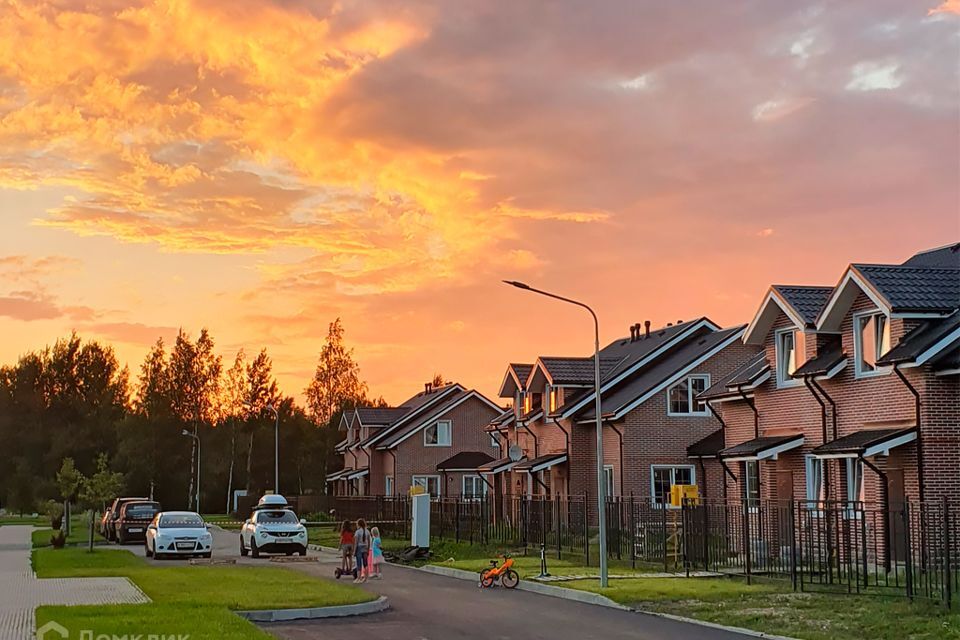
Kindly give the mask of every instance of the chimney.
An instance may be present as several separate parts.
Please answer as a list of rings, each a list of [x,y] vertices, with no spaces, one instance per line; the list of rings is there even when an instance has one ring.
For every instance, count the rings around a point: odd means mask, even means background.
[[[637,327],[636,325],[632,325],[629,327],[630,331],[630,342],[634,342],[637,338]]]
[[[666,327],[672,327],[673,325],[673,324],[668,322],[666,325]]]
[[[650,332],[651,322],[650,320],[646,320],[644,321],[645,333],[645,337],[648,338],[650,337]]]
[[[425,383],[425,394],[429,394],[432,393],[432,382],[429,382]]]

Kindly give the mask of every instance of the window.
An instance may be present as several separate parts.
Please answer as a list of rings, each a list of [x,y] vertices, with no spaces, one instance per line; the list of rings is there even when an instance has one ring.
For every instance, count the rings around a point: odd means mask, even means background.
[[[613,465],[604,465],[604,493],[605,497],[615,497],[615,492],[614,469]]]
[[[781,388],[799,385],[801,381],[792,378],[792,374],[801,366],[804,360],[804,333],[795,329],[785,329],[775,332],[777,386]]]
[[[520,412],[520,416],[525,415],[531,411],[533,407],[533,398],[531,394],[524,392],[522,395],[522,411]]]
[[[890,349],[890,327],[888,319],[883,313],[874,311],[854,315],[854,345],[856,369],[854,374],[858,377],[864,377],[886,373],[890,369],[877,366],[877,360]]]
[[[651,466],[651,493],[654,505],[670,505],[671,486],[680,484],[689,485],[696,484],[695,471],[692,466]]]
[[[496,448],[500,449],[500,442],[495,432],[491,432],[490,437],[490,446]]]
[[[691,375],[670,387],[667,392],[668,402],[668,408],[667,415],[672,416],[705,416],[709,415],[705,402],[696,399],[696,396],[703,392],[709,385],[709,375],[704,374],[700,375]]]
[[[385,495],[390,496],[394,495],[394,480],[393,476],[385,476]]]
[[[757,508],[760,503],[760,471],[758,461],[745,461],[743,469],[743,498],[746,502],[749,508]]]
[[[425,428],[424,435],[424,446],[451,446],[451,421],[439,421]]]
[[[562,389],[558,387],[549,387],[549,400],[548,409],[550,413],[555,412],[561,404],[562,400]]]
[[[816,510],[820,508],[820,503],[824,501],[823,460],[817,458],[811,455],[807,455],[805,459],[806,492],[807,504],[807,509]]]
[[[476,475],[471,475],[462,477],[462,497],[466,500],[478,500],[486,496],[487,490],[487,486],[480,476]]]
[[[423,487],[432,498],[436,498],[440,497],[440,476],[412,476],[412,485]]]
[[[848,458],[846,462],[847,484],[847,500],[851,503],[863,502],[865,498],[863,475],[863,463],[858,459]]]

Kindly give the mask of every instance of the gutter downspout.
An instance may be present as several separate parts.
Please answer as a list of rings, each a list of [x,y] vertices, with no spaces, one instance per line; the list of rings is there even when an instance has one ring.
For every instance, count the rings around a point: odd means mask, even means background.
[[[736,389],[741,398],[747,403],[754,415],[754,438],[760,438],[759,429],[759,413],[756,407],[754,400],[746,395],[742,389],[743,385],[739,384]]]
[[[533,437],[534,443],[534,458],[539,457],[539,449],[538,438],[535,433],[531,430],[525,422],[522,423],[518,422],[517,424],[524,429]]]
[[[555,416],[551,416],[551,421],[561,430],[564,435],[566,444],[565,449],[567,453],[569,461],[570,451],[570,434],[560,423]]]
[[[817,390],[831,405],[832,423],[833,438],[835,441],[838,437],[838,427],[837,406],[835,401],[831,398],[817,381],[815,377],[811,377],[811,383]]]
[[[617,434],[619,442],[619,472],[620,490],[622,496],[624,489],[624,469],[623,446],[623,435],[619,428],[611,422],[607,423],[616,434]]]
[[[835,405],[832,400],[825,394],[820,386],[813,381],[811,375],[803,375],[803,381],[804,385],[819,404],[821,408],[821,420],[822,444],[828,443],[827,418],[827,412],[826,405],[824,398],[830,401],[835,416],[836,412]],[[822,480],[823,484],[825,501],[829,501],[830,497],[830,477],[827,468],[826,460],[821,459],[820,463],[822,466]],[[834,430],[834,439],[836,439],[836,430]]]
[[[727,467],[718,453],[717,458],[725,472],[722,476],[722,480],[723,498],[725,504],[728,498],[727,475],[731,475],[736,483],[736,478]],[[725,436],[726,424],[719,412],[714,408],[709,400],[706,403],[707,407],[720,424],[724,437],[724,446],[726,446]]]
[[[914,386],[909,382],[899,368],[899,364],[894,364],[893,371],[914,397],[915,401],[916,442],[917,454],[918,484],[920,502],[923,503],[925,498],[924,462],[922,442],[921,415],[921,396]]]
[[[884,568],[888,574],[891,570],[891,554],[890,549],[891,543],[889,533],[889,515],[890,511],[889,502],[889,483],[887,475],[875,465],[861,455],[860,454],[859,460],[862,464],[869,468],[881,478],[882,484],[881,488],[884,513],[887,514],[882,520],[881,524],[883,539],[886,543],[884,546]]]

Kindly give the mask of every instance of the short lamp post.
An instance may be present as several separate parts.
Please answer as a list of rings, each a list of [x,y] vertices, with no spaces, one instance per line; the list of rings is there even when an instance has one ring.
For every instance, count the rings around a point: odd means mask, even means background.
[[[194,438],[196,444],[197,450],[196,482],[196,487],[195,502],[197,513],[200,513],[200,488],[201,466],[201,442],[199,436],[185,429],[181,431],[183,436]]]
[[[593,309],[584,303],[538,289],[517,281],[503,281],[504,283],[519,289],[535,293],[580,307],[588,311],[593,319],[594,327],[594,344],[595,348],[594,359],[596,440],[598,516],[599,533],[600,579],[600,588],[608,588],[607,545],[605,514],[605,505],[606,491],[603,464],[604,460],[601,407],[601,386],[599,344],[599,325],[597,316]]]

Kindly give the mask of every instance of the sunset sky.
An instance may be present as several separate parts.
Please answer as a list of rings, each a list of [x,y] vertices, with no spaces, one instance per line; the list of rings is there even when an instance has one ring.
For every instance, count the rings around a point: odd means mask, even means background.
[[[593,348],[589,320],[581,311],[506,287],[500,279],[519,279],[590,302],[600,314],[602,341],[628,334],[628,324],[650,319],[655,325],[705,315],[724,325],[747,322],[769,283],[834,284],[847,262],[900,262],[916,251],[960,239],[960,0],[905,0],[657,2],[642,0],[587,2],[216,0],[53,0],[0,2],[0,363],[71,332],[110,342],[134,372],[155,338],[209,327],[226,361],[240,348],[270,351],[284,392],[301,396],[330,321],[341,316],[370,391],[396,403],[437,373],[494,395],[507,363],[547,355],[584,355]]]

